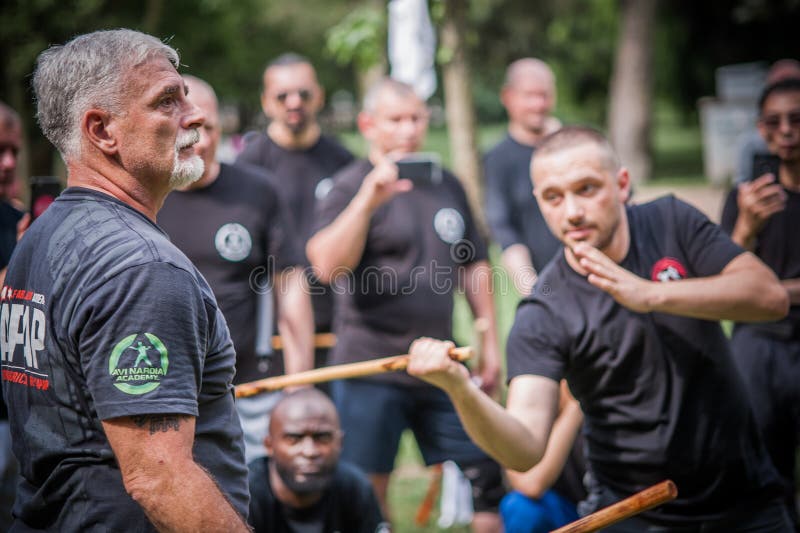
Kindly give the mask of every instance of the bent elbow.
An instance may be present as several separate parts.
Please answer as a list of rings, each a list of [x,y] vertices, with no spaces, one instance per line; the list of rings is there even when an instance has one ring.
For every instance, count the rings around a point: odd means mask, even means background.
[[[142,471],[138,471],[123,475],[123,484],[126,491],[135,502],[145,509],[149,508],[150,501],[154,495],[160,494],[161,481],[158,477],[150,475]]]
[[[512,458],[503,465],[508,469],[513,470],[521,473],[526,472],[538,464],[541,460],[543,456],[543,450],[541,453],[537,450],[529,450],[528,453]]]
[[[790,308],[790,299],[788,291],[782,286],[780,286],[775,292],[775,296],[770,311],[773,316],[772,320],[778,320],[782,319],[788,315]]]

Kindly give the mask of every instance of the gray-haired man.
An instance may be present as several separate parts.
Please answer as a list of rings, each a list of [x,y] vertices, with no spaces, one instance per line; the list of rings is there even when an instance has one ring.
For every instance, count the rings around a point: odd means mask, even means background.
[[[68,168],[68,188],[26,232],[9,267],[0,307],[0,355],[5,399],[9,407],[13,445],[23,476],[17,495],[14,530],[80,531],[87,530],[122,531],[245,531],[248,493],[240,424],[233,405],[232,384],[235,357],[227,327],[209,287],[194,267],[155,224],[156,214],[169,191],[200,178],[204,165],[192,148],[205,117],[186,98],[186,86],[177,71],[178,53],[155,38],[126,29],[81,35],[63,46],[53,47],[40,54],[33,80],[41,129],[59,150]]]

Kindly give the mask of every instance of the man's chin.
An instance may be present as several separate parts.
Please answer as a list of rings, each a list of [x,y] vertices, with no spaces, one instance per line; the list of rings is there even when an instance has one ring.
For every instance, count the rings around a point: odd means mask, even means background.
[[[184,189],[201,178],[205,170],[205,165],[202,159],[198,155],[194,155],[184,160],[176,159],[174,164],[172,173],[169,181],[171,189]]]

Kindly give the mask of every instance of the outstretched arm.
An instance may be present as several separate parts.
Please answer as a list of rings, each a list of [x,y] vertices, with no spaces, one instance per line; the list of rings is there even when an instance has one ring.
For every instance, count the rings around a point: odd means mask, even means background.
[[[545,377],[525,375],[514,378],[509,386],[506,409],[493,400],[472,383],[464,366],[455,362],[446,354],[453,344],[423,337],[411,345],[408,372],[441,388],[449,395],[470,438],[487,453],[505,467],[520,471],[527,471],[542,458],[557,409],[558,399],[558,383]]]
[[[748,252],[742,253],[729,262],[718,275],[665,282],[655,282],[641,278],[617,264],[597,249],[585,243],[578,243],[573,250],[582,267],[589,272],[588,282],[609,293],[620,304],[636,312],[660,312],[709,320],[732,320],[746,322],[767,321],[780,319],[787,314],[789,303],[786,289],[781,286],[774,273],[756,257]]]
[[[174,414],[154,414],[103,420],[103,427],[120,467],[125,489],[142,508],[149,519],[159,531],[176,532],[183,531],[187,532],[204,531],[215,532],[250,531],[243,519],[234,509],[209,474],[194,461],[192,454],[195,426],[195,419],[189,416]]]

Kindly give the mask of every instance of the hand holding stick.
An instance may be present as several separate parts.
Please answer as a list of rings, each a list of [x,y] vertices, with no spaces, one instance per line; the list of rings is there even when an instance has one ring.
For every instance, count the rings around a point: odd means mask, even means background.
[[[278,390],[288,387],[314,384],[339,379],[344,379],[367,376],[406,369],[408,363],[409,355],[405,354],[355,363],[331,366],[298,373],[268,378],[248,383],[241,384],[236,387],[236,398],[249,397],[260,393]],[[471,357],[473,352],[471,347],[452,348],[449,353],[450,357],[458,361],[465,361]]]

